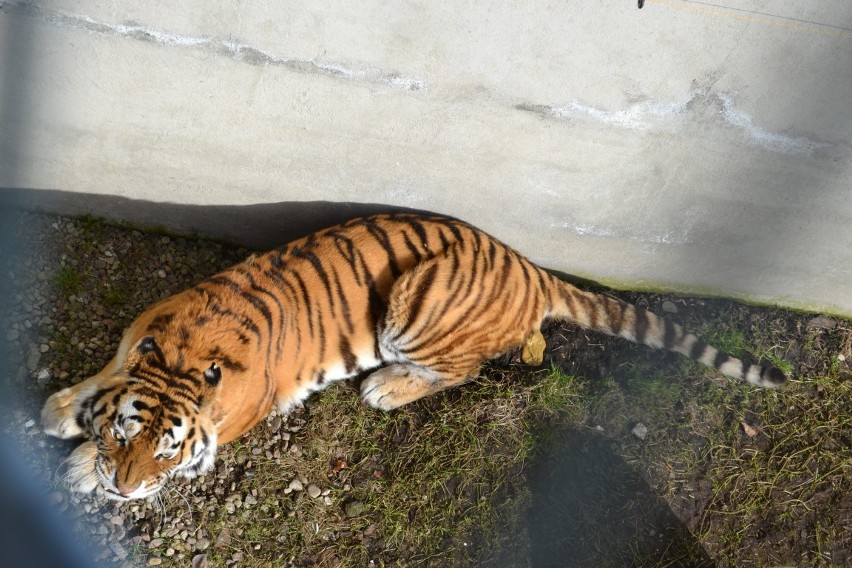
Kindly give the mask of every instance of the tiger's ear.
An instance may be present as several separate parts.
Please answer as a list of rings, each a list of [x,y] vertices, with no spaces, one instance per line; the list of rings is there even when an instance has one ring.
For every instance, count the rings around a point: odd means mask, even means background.
[[[200,407],[203,408],[209,407],[218,397],[218,395],[221,390],[221,386],[222,376],[221,369],[214,361],[210,367],[203,372],[204,381],[200,398]]]
[[[128,351],[125,357],[125,361],[124,365],[126,369],[131,370],[138,366],[141,360],[145,357],[153,355],[162,361],[164,357],[163,353],[153,336],[148,335],[143,337],[134,344]]]
[[[204,371],[204,377],[208,385],[215,388],[219,383],[221,379],[221,368],[217,366],[215,362],[211,366],[211,367]]]

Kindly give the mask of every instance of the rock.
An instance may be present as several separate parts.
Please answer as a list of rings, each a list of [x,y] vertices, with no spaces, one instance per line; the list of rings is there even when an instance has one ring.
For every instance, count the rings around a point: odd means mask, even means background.
[[[31,345],[27,356],[26,365],[29,371],[35,371],[38,366],[40,360],[41,354],[39,350],[35,345]]]
[[[109,546],[114,555],[119,559],[123,560],[128,556],[128,552],[126,548],[117,542],[112,542]]]
[[[639,421],[634,427],[631,432],[634,435],[641,440],[643,440],[646,438],[648,431],[647,427]]]
[[[205,538],[202,538],[197,541],[196,545],[196,549],[203,552],[204,551],[208,549],[210,545],[211,544],[209,539]]]
[[[320,496],[321,495],[321,491],[319,487],[318,488],[315,484],[312,484],[308,485],[307,490],[308,495],[312,498],[316,498]]]
[[[665,300],[662,304],[662,310],[667,313],[675,313],[679,312],[677,307],[674,303],[669,300]]]
[[[50,352],[50,346],[47,344],[41,344],[39,348],[39,349],[41,353],[47,353],[49,350]]]
[[[815,317],[808,321],[807,326],[810,329],[827,329],[829,330],[837,328],[837,322],[834,320],[825,316],[820,315],[820,316]]]
[[[344,511],[347,517],[351,518],[359,516],[365,512],[366,506],[362,502],[358,501],[351,501],[344,506]]]
[[[19,333],[18,331],[13,329],[7,332],[6,337],[7,341],[11,342],[16,341],[19,337]]]
[[[166,272],[163,270],[161,269],[156,272],[157,276],[162,279],[165,279],[167,276]]]
[[[221,548],[229,546],[231,542],[230,530],[226,527],[221,530],[215,539],[215,543],[217,547]]]
[[[191,564],[191,568],[207,568],[208,564],[207,559],[207,554],[198,554],[192,557]]]
[[[163,559],[158,557],[153,557],[148,560],[147,565],[150,566],[158,566],[163,563]]]
[[[293,479],[288,486],[291,491],[301,491],[305,488],[304,487],[301,481],[297,479]]]
[[[50,371],[44,367],[38,372],[37,377],[37,383],[41,388],[45,387],[49,384],[51,377]]]
[[[255,505],[258,503],[256,498],[250,494],[245,497],[244,501],[244,505],[248,506]]]

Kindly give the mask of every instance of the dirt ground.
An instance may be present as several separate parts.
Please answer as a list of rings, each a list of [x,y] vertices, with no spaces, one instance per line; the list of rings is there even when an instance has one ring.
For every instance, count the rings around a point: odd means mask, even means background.
[[[713,300],[640,293],[613,293],[683,324],[733,354],[769,361],[789,371],[792,381],[783,391],[763,391],[733,382],[688,360],[560,323],[544,328],[548,349],[541,367],[524,366],[514,352],[488,364],[475,382],[388,414],[361,407],[354,383],[335,385],[286,418],[274,415],[240,440],[220,450],[216,471],[190,483],[179,483],[156,499],[123,504],[69,494],[62,485],[62,461],[75,444],[46,438],[37,427],[39,408],[48,395],[97,371],[111,354],[123,329],[144,307],[240,260],[249,251],[208,241],[105,225],[98,221],[23,214],[15,219],[14,238],[27,246],[3,258],[9,292],[3,315],[8,356],[0,381],[8,389],[2,427],[5,437],[28,448],[24,460],[50,509],[75,534],[86,536],[99,566],[237,566],[849,566],[852,561],[852,323],[840,319]]]

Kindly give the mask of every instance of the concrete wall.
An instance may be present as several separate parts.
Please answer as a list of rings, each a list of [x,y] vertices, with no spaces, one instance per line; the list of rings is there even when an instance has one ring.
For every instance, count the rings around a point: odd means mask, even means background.
[[[725,0],[726,8],[694,1],[648,0],[640,11],[634,2],[481,2],[461,3],[301,1],[292,2],[214,1],[193,6],[177,2],[0,1],[0,120],[0,187],[31,189],[24,200],[54,209],[139,219],[143,211],[164,223],[264,244],[271,234],[257,235],[259,223],[226,213],[269,204],[304,213],[298,204],[346,204],[345,211],[395,206],[449,213],[485,228],[548,267],[618,285],[720,294],[852,315],[852,1]],[[294,231],[310,224],[310,219],[294,213],[276,221]],[[187,213],[213,206],[215,217]]]

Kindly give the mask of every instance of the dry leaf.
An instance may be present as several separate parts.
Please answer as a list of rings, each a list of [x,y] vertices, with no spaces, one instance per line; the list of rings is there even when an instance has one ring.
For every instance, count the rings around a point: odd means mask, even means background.
[[[338,460],[334,466],[332,470],[332,475],[336,475],[337,474],[342,470],[346,468],[348,464],[345,460]]]
[[[742,419],[741,424],[746,435],[750,437],[754,437],[758,434],[758,430],[757,430],[753,427],[743,420]]]

